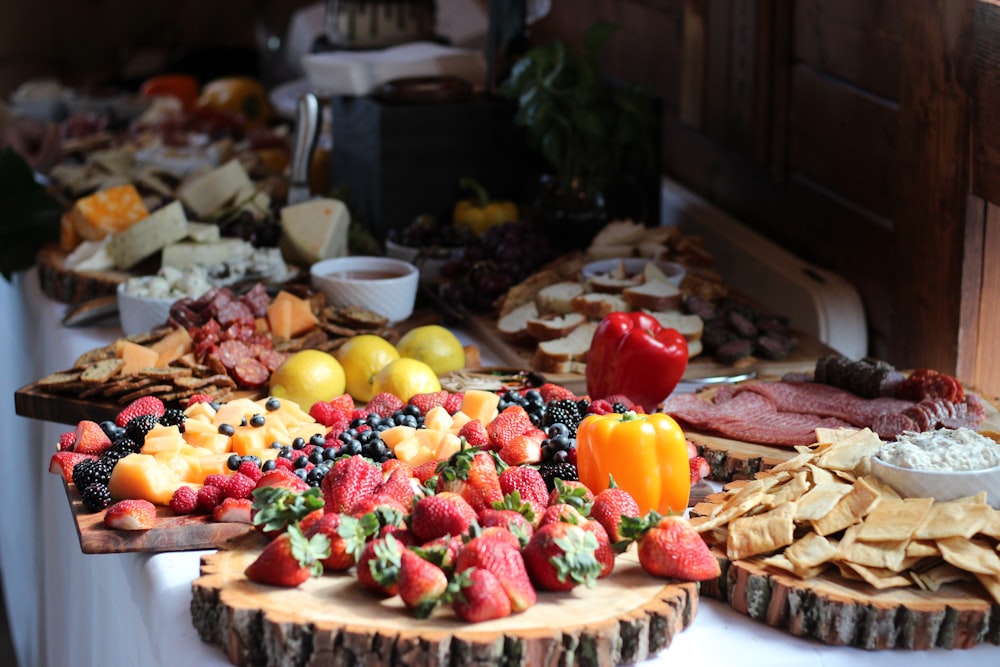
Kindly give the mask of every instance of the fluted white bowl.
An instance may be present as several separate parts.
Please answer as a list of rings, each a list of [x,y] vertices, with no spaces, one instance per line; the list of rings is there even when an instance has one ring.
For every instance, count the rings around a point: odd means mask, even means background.
[[[125,283],[120,283],[117,288],[117,301],[121,326],[124,333],[129,336],[150,331],[166,324],[171,307],[178,297],[161,298],[138,296],[127,293]]]
[[[1000,509],[1000,466],[982,470],[962,471],[932,471],[901,467],[890,464],[875,456],[871,456],[872,473],[879,479],[905,497],[930,497],[942,502],[972,496],[984,490],[987,494],[987,501],[992,507]]]
[[[405,320],[413,313],[420,273],[416,266],[408,262],[392,258],[371,256],[349,256],[323,260],[312,265],[310,269],[311,281],[314,288],[323,293],[329,303],[340,306],[359,305],[394,322]]]

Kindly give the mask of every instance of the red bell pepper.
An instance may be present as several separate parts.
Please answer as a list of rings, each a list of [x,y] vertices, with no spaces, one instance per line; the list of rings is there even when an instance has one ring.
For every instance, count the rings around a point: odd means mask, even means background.
[[[682,377],[688,363],[688,348],[685,338],[675,329],[662,327],[656,319],[642,312],[615,312],[605,317],[599,324],[592,340],[588,355],[586,369],[587,391],[594,400],[614,394],[623,394],[649,412],[655,411],[658,405],[669,396]]]

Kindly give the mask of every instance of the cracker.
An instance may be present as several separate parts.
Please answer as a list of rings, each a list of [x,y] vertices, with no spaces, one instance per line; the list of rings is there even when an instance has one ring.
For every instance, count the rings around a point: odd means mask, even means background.
[[[124,360],[117,358],[109,358],[94,363],[81,373],[80,380],[86,383],[90,383],[103,384],[113,377],[118,374],[124,364]]]
[[[844,562],[840,564],[842,574],[845,568],[853,571],[863,580],[875,588],[880,590],[897,587],[909,587],[913,583],[910,578],[891,571],[880,568],[869,567],[854,563]]]
[[[807,480],[808,474],[803,470],[794,475],[787,481],[779,486],[771,489],[769,494],[766,494],[761,504],[768,508],[772,508],[797,500],[810,489],[810,485]]]
[[[128,393],[121,395],[117,398],[117,402],[123,405],[127,404],[136,399],[150,395],[155,395],[161,392],[165,392],[173,390],[173,385],[165,384],[153,384]]]
[[[53,391],[64,385],[78,382],[82,372],[78,370],[53,373],[37,380],[35,384],[40,388]]]
[[[863,542],[856,538],[846,548],[842,543],[838,549],[837,557],[852,564],[856,564],[888,570],[895,573],[900,572],[903,568],[903,563],[905,559],[906,541],[884,542]]]
[[[775,554],[761,559],[761,563],[776,569],[794,574],[800,578],[806,579],[818,576],[824,572],[828,566],[827,562],[812,567],[804,568],[798,566],[783,554]]]
[[[884,498],[867,516],[858,535],[858,541],[870,542],[908,541],[922,524],[934,505],[933,498],[910,498],[906,499]]]
[[[982,540],[959,537],[950,537],[937,540],[937,544],[945,561],[957,567],[972,573],[994,575],[1000,575],[1000,559],[993,545]]]
[[[74,368],[84,369],[86,367],[95,362],[115,357],[115,349],[112,344],[107,346],[93,349],[85,352],[76,359],[73,365]]]
[[[201,377],[185,376],[174,378],[174,384],[179,388],[203,388],[211,385],[215,385],[235,388],[235,383],[228,374],[217,374],[206,377]]]
[[[856,481],[846,495],[840,499],[831,511],[818,519],[809,521],[812,527],[819,535],[827,535],[837,532],[861,521],[877,504],[881,498],[877,490],[875,489],[863,478]]]
[[[794,539],[794,527],[793,518],[795,510],[795,503],[790,503],[755,516],[737,518],[730,524],[727,545],[727,554],[730,560],[736,560],[760,554],[768,553],[791,544]]]
[[[827,563],[835,558],[838,554],[838,547],[836,543],[814,533],[808,533],[784,550],[785,555],[797,570],[807,570]]]
[[[818,483],[811,489],[798,499],[795,521],[802,522],[817,520],[827,515],[845,495],[851,491],[851,485],[838,481]]]
[[[934,504],[924,521],[914,533],[914,539],[929,539],[934,540],[955,537],[970,538],[980,531],[992,517],[993,509],[984,502],[979,502],[978,498],[971,499],[960,499]]]
[[[931,568],[924,572],[911,572],[910,575],[923,589],[936,592],[944,585],[950,583],[976,580],[975,576],[950,564],[942,563]],[[993,575],[979,575],[989,577]]]

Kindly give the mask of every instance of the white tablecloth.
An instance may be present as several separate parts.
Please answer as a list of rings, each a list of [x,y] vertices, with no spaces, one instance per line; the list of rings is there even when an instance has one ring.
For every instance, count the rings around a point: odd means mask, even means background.
[[[0,280],[0,316],[5,322],[0,362],[0,415],[5,441],[0,473],[0,558],[5,596],[20,667],[127,667],[222,666],[229,664],[220,649],[201,642],[190,621],[190,584],[197,576],[201,552],[153,554],[83,555],[60,480],[47,472],[47,463],[60,434],[72,427],[26,419],[14,415],[13,392],[46,374],[68,367],[81,352],[102,345],[120,334],[114,319],[105,327],[68,329],[59,324],[65,307],[42,296],[34,272],[18,275],[13,285]],[[680,634],[669,648],[646,665],[690,664],[703,666],[798,667],[804,664],[843,667],[878,663],[880,667],[975,666],[1000,663],[1000,646],[982,646],[966,651],[869,651],[825,645],[797,638],[747,619],[715,601],[703,599],[692,627]],[[488,350],[483,350],[485,363],[496,363]],[[0,665],[10,664],[0,655]]]

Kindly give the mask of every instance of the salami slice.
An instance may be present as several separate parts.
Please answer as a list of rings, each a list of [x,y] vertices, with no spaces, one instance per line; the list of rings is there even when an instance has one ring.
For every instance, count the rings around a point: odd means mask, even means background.
[[[239,300],[233,300],[220,307],[216,315],[216,319],[223,328],[227,328],[235,324],[253,324],[254,320],[254,316],[249,306]]]
[[[266,291],[265,286],[261,283],[256,283],[252,289],[242,296],[242,300],[250,309],[254,317],[265,317],[267,313],[267,308],[270,303],[270,298]]]
[[[225,340],[220,343],[219,348],[219,358],[223,365],[227,370],[231,370],[235,368],[241,360],[248,358],[255,358],[247,345],[241,341],[235,340]]]
[[[279,352],[272,349],[263,351],[258,354],[258,359],[272,373],[288,358],[288,353]]]
[[[250,357],[244,357],[238,361],[231,374],[234,379],[239,386],[246,389],[254,389],[259,388],[267,384],[270,376],[270,372],[261,362],[254,358]]]
[[[905,432],[917,430],[917,426],[914,420],[908,416],[903,414],[885,414],[877,416],[872,424],[872,428],[879,436],[882,440],[894,440]]]

